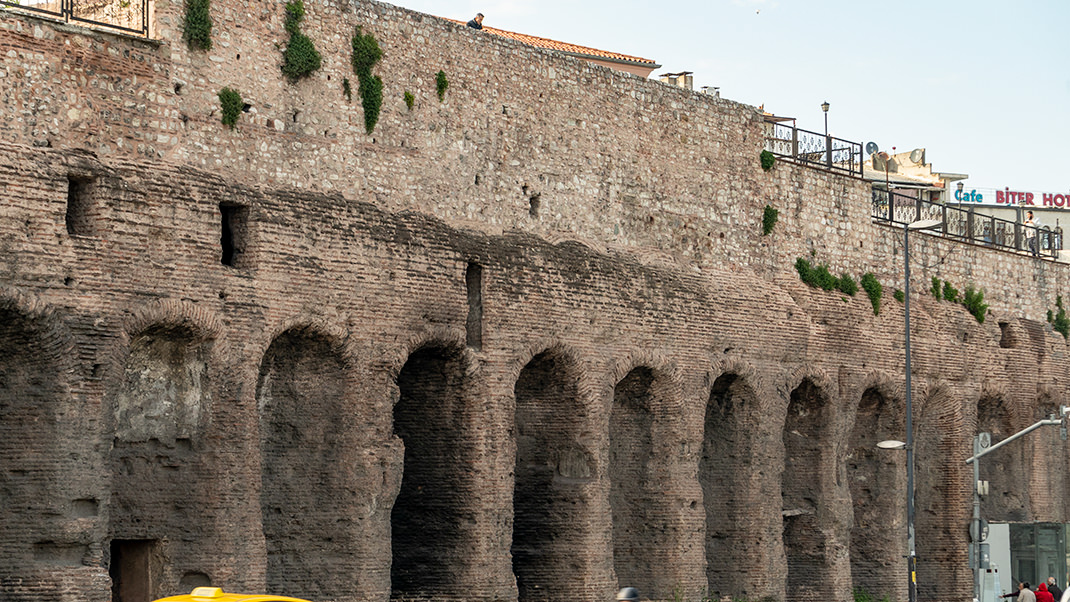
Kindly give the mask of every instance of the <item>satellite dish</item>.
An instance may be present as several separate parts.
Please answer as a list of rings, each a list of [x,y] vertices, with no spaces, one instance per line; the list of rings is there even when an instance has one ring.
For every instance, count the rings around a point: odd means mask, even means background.
[[[880,151],[877,143],[871,141],[867,143],[865,148],[866,154],[871,155]]]
[[[925,154],[925,149],[921,148],[917,148],[910,152],[909,158],[912,162],[916,164],[924,164]]]

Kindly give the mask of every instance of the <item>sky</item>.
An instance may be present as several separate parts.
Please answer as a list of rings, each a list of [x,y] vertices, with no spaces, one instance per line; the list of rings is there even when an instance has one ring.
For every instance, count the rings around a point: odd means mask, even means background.
[[[874,142],[885,152],[926,148],[926,159],[937,172],[968,174],[967,188],[1070,193],[1070,0],[1024,0],[1001,2],[984,0],[662,0],[656,3],[631,0],[398,0],[392,4],[426,13],[466,21],[481,11],[485,16],[484,25],[655,60],[661,67],[651,75],[693,70],[695,87],[719,86],[722,97],[796,119],[799,128],[820,132],[825,128],[821,102],[829,102],[828,125],[830,135],[864,144]]]

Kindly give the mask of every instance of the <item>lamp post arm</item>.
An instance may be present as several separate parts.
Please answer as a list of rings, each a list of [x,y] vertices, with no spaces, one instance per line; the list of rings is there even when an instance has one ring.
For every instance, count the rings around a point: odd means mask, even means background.
[[[967,464],[971,464],[976,460],[1025,435],[1043,426],[1050,425],[1057,426],[1063,424],[1061,419],[1050,418],[1041,420],[1004,440],[982,451],[974,453],[976,454],[965,461]]]

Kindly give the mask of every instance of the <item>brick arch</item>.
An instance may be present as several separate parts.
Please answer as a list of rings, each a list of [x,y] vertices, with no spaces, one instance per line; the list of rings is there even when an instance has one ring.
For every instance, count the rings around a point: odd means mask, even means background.
[[[1030,482],[1040,486],[1031,486],[1031,515],[1037,518],[1062,522],[1068,514],[1069,502],[1062,493],[1068,490],[1070,479],[1065,470],[1068,460],[1068,443],[1060,437],[1061,426],[1046,426],[1039,429],[1035,436],[1024,442],[1031,475]],[[1059,406],[1066,403],[1065,396],[1055,383],[1038,383],[1035,402],[1031,405],[1033,422],[1043,419],[1053,415],[1059,416]]]
[[[979,469],[980,479],[989,481],[989,495],[982,497],[981,508],[982,515],[991,520],[1012,521],[1026,521],[1031,519],[1028,487],[1024,486],[1023,476],[1029,474],[1028,440],[1018,440],[985,456],[980,460]],[[999,443],[1033,422],[1032,417],[1032,402],[1027,408],[1014,403],[1004,387],[985,386],[975,402],[976,414],[976,433],[990,432],[992,444]],[[972,442],[973,433],[967,433],[967,441]],[[971,443],[966,445],[972,451]]]
[[[583,577],[593,558],[584,541],[595,526],[595,517],[591,515],[591,503],[597,487],[598,464],[596,454],[585,437],[595,386],[590,378],[584,382],[582,365],[573,351],[560,342],[540,342],[527,348],[517,370],[514,388],[515,409],[513,429],[515,445],[512,557],[520,602],[548,599],[553,600],[601,596],[610,584],[598,585]]]
[[[754,527],[765,519],[755,510],[762,505],[765,494],[763,487],[766,481],[756,438],[761,429],[764,384],[762,376],[751,364],[739,359],[725,359],[714,365],[706,375],[706,393],[703,413],[701,450],[698,460],[698,479],[702,492],[705,538],[704,542],[707,588],[711,597],[756,597],[764,593],[762,584],[740,570],[739,566],[757,566],[763,562],[768,552],[760,546],[740,544],[757,539]]]
[[[295,592],[296,597],[345,599],[359,596],[353,575],[360,574],[363,558],[352,551],[360,548],[361,524],[349,518],[360,515],[357,498],[359,471],[338,470],[349,462],[361,431],[358,413],[354,411],[354,380],[345,340],[318,325],[299,321],[276,335],[264,353],[258,372],[256,397],[260,420],[261,486],[260,506],[267,553],[267,590]]]
[[[667,550],[673,543],[669,506],[672,498],[657,486],[655,476],[666,461],[665,448],[657,440],[659,417],[666,416],[681,403],[679,375],[665,359],[648,353],[637,353],[619,362],[612,371],[613,390],[608,415],[608,456],[605,463],[611,523],[612,558],[617,587],[634,586],[647,596],[656,597],[671,590],[673,583],[663,583],[674,571],[667,557]]]
[[[473,594],[470,572],[478,560],[473,556],[479,539],[468,518],[477,502],[474,492],[479,488],[473,468],[478,456],[478,433],[483,425],[480,399],[474,383],[476,356],[465,346],[463,330],[427,334],[416,339],[412,350],[397,376],[398,400],[393,409],[393,434],[404,442],[404,466],[400,490],[392,508],[391,520],[392,530],[391,597],[397,599],[462,598]]]
[[[783,547],[787,563],[786,588],[788,600],[801,601],[833,599],[839,597],[841,576],[836,575],[837,547],[843,545],[833,536],[836,517],[833,511],[836,489],[837,461],[828,450],[835,450],[832,427],[835,420],[831,380],[825,371],[809,366],[795,369],[785,382],[791,386],[785,411],[782,437],[784,453],[784,469],[781,475],[781,493],[783,513]]]
[[[106,458],[110,478],[109,549],[106,553],[115,588],[137,583],[157,597],[178,583],[182,567],[159,564],[169,557],[198,562],[192,544],[205,532],[216,532],[216,517],[192,509],[217,502],[211,492],[218,489],[214,470],[208,469],[208,439],[204,436],[210,422],[219,374],[214,358],[225,357],[227,351],[221,347],[222,322],[214,312],[188,302],[166,299],[135,308],[121,323],[118,338],[104,354],[105,377],[103,433],[113,442]],[[154,558],[150,564],[139,562],[137,558]]]
[[[919,378],[914,381],[915,472],[916,540],[918,558],[937,558],[948,549],[962,549],[961,562],[949,566],[918,562],[918,600],[945,600],[972,589],[972,574],[966,567],[966,528],[971,495],[972,468],[965,463],[972,450],[971,420],[964,414],[964,394],[942,379],[930,381]],[[974,391],[969,397],[977,396]]]
[[[5,552],[0,568],[0,598],[5,598],[7,587],[31,579],[40,583],[40,592],[60,591],[63,586],[42,570],[54,563],[80,563],[91,556],[84,533],[71,532],[72,506],[77,505],[70,490],[85,491],[85,482],[79,482],[93,439],[73,427],[92,417],[82,415],[78,404],[73,403],[70,380],[76,368],[73,338],[55,309],[37,298],[8,287],[0,287],[0,476],[0,496],[5,510],[0,515],[0,546]],[[81,500],[96,515],[98,500]]]
[[[850,566],[853,586],[862,589],[877,598],[901,599],[907,596],[906,575],[905,497],[890,492],[905,491],[906,483],[905,451],[880,450],[876,446],[879,441],[905,438],[905,410],[902,387],[887,373],[871,372],[861,383],[861,391],[853,396],[853,421],[845,450],[844,464],[853,515],[850,537]]]

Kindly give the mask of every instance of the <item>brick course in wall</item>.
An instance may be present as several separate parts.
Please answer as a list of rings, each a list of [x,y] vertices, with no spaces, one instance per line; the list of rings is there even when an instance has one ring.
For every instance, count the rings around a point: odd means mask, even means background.
[[[903,522],[900,463],[868,453],[879,438],[902,429],[903,308],[890,294],[902,281],[902,232],[872,223],[868,189],[859,181],[785,164],[760,170],[761,117],[754,108],[621,74],[376,2],[309,2],[303,27],[324,54],[324,68],[295,85],[280,76],[283,4],[215,0],[213,51],[192,52],[181,43],[181,4],[156,4],[158,40],[136,40],[0,11],[0,487],[12,508],[0,520],[0,597],[13,600],[98,600],[139,585],[160,596],[208,582],[232,590],[272,590],[317,600],[606,600],[619,585],[637,585],[644,597],[765,596],[786,600],[850,600],[853,584],[904,597]],[[1014,432],[1065,401],[1066,341],[1042,321],[1068,283],[1066,267],[918,233],[911,239],[918,486],[919,584],[923,600],[968,600],[971,580],[965,557],[971,474],[964,462],[976,429]],[[1041,432],[983,470],[1015,470],[1015,496],[985,500],[990,520],[1068,521],[1065,443]],[[366,135],[359,102],[343,98],[350,36],[359,25],[383,46],[384,108],[376,131]],[[807,288],[792,268],[800,255],[857,277],[870,270],[886,285],[879,316],[865,298]],[[931,276],[982,288],[992,308],[984,323],[926,293]],[[220,124],[217,91],[226,85],[240,89],[249,107],[233,132]],[[774,232],[761,237],[762,207],[781,210]],[[451,81],[443,103],[434,94],[434,74],[441,68]],[[235,254],[224,266],[224,215]],[[401,99],[408,89],[418,98],[411,113]]]

